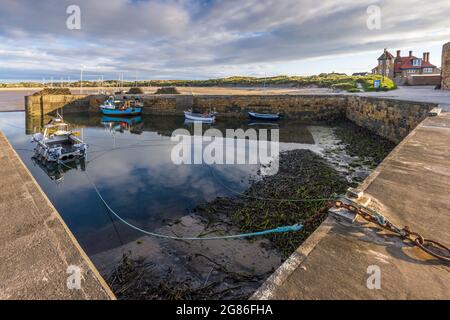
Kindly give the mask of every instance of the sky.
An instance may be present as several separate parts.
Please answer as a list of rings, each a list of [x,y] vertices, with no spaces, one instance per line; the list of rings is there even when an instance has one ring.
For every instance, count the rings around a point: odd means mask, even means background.
[[[326,72],[338,72],[349,73],[371,71],[385,47],[394,54],[400,48],[405,56],[410,49],[420,58],[425,50],[431,53],[431,62],[440,67],[442,45],[450,40],[450,0],[444,0],[238,0],[0,0],[0,81],[24,80],[65,79],[78,80],[82,68],[85,80],[96,80],[102,75],[107,79],[117,79],[122,72],[126,79],[201,79],[235,76],[311,75]],[[79,17],[67,8],[74,5],[80,9]]]

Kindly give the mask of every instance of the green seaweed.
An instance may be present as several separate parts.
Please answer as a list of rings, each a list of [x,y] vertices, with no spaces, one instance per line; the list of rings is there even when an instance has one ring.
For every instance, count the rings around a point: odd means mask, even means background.
[[[359,157],[359,160],[353,161],[349,166],[356,166],[362,164],[368,165],[372,168],[376,167],[392,151],[395,146],[393,142],[374,134],[368,130],[350,122],[346,121],[340,123],[335,127],[334,131],[337,137],[341,140],[345,147],[347,153],[351,156],[355,156]]]
[[[299,223],[304,225],[304,231],[266,236],[277,250],[287,258],[321,223],[326,217],[326,211],[321,210],[327,205],[327,198],[345,192],[348,184],[342,175],[328,165],[324,159],[308,150],[294,150],[281,154],[279,172],[273,176],[268,176],[254,183],[241,197],[227,198],[221,198],[197,208],[197,212],[205,215],[212,219],[217,218],[218,213],[224,213],[230,218],[233,224],[243,232],[251,232]]]

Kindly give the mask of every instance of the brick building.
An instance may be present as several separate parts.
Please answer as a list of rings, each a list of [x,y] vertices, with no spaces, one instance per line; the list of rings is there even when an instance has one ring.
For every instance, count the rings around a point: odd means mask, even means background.
[[[372,73],[383,75],[390,78],[395,81],[396,84],[401,85],[421,83],[427,84],[427,79],[434,79],[429,84],[436,85],[436,76],[440,76],[440,69],[430,62],[430,53],[428,52],[423,53],[423,57],[421,58],[414,56],[412,51],[409,51],[409,55],[402,57],[400,49],[395,56],[385,49],[383,54],[378,59],[378,65],[372,69]],[[418,74],[424,76],[422,80],[418,82],[417,80],[413,81],[413,77],[417,79]]]

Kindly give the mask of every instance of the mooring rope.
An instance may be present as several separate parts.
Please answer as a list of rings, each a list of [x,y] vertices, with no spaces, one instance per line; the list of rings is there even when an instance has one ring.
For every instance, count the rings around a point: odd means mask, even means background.
[[[222,240],[244,238],[261,236],[271,234],[275,234],[291,232],[297,232],[303,230],[303,225],[299,224],[288,226],[278,227],[278,228],[254,232],[241,234],[224,236],[204,237],[184,237],[172,236],[148,231],[141,228],[130,223],[123,218],[116,212],[109,205],[100,192],[98,188],[89,176],[87,172],[84,172],[87,179],[92,186],[97,195],[106,208],[119,220],[126,225],[133,229],[146,235],[161,238],[174,240],[191,241],[203,241]],[[67,167],[68,167],[64,162],[58,162]]]

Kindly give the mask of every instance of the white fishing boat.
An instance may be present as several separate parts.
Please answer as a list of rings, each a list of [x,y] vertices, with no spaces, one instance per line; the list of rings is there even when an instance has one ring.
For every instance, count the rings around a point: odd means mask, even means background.
[[[84,158],[86,154],[87,146],[79,137],[79,132],[70,131],[68,124],[63,121],[62,117],[58,115],[57,118],[52,119],[47,125],[45,125],[43,133],[37,133],[32,136],[32,142],[36,144],[35,149],[35,157],[41,160],[52,162],[64,162],[71,161],[77,158]]]
[[[185,111],[184,114],[186,119],[195,122],[213,123],[216,121],[216,117],[217,113],[216,112],[204,113],[206,114],[194,113],[189,111]]]

